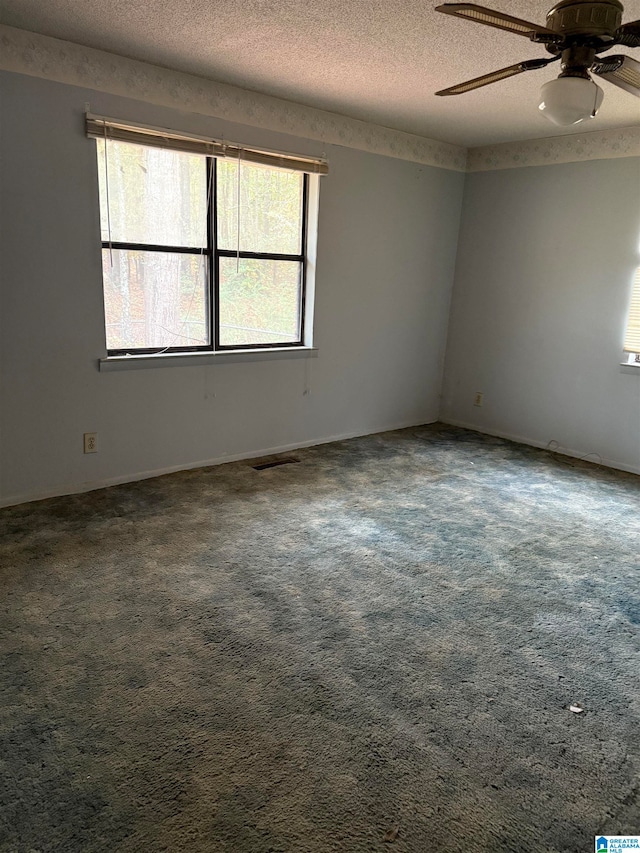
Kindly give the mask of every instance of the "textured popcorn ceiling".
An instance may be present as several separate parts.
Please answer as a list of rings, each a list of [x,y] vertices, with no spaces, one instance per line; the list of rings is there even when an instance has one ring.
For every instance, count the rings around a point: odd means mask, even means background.
[[[243,0],[112,0],[106,3],[71,0],[0,0],[0,22],[119,54],[452,143],[468,146],[578,132],[577,126],[564,131],[550,124],[537,110],[539,86],[556,75],[555,66],[525,74],[458,97],[436,98],[434,91],[524,59],[545,55],[544,48],[521,37],[433,12],[437,0],[405,0],[395,3],[379,0],[323,0],[317,4],[300,0]],[[599,116],[580,128],[588,131],[640,124],[640,100],[602,81],[605,97]],[[486,5],[542,23],[550,4],[547,0],[497,0]],[[640,0],[626,0],[624,21],[640,19]],[[640,49],[614,49],[640,58]]]

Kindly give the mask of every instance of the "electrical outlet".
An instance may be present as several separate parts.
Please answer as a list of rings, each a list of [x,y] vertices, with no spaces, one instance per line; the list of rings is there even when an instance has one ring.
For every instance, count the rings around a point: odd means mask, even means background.
[[[97,452],[97,433],[84,433],[84,452],[85,454]]]
[[[473,405],[477,407],[482,407],[483,403],[483,393],[481,392],[476,392],[474,397],[474,401]]]

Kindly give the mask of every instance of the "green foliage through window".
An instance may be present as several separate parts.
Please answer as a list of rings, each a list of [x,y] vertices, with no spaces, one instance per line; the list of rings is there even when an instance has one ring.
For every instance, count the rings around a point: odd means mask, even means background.
[[[226,159],[217,160],[167,149],[97,139],[107,349],[112,353],[289,345],[302,343],[306,177],[300,173]]]

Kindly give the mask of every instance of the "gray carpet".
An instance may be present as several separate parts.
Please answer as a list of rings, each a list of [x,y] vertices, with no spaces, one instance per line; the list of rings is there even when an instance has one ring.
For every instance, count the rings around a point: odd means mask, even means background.
[[[13,853],[143,851],[318,853],[337,851],[583,853],[592,849],[595,833],[640,833],[639,766],[640,503],[638,478],[461,430],[434,425],[305,449],[296,454],[300,462],[257,472],[248,463],[235,463],[5,510],[0,513],[2,570],[0,752],[0,850]],[[585,706],[581,715],[567,709],[573,701]]]

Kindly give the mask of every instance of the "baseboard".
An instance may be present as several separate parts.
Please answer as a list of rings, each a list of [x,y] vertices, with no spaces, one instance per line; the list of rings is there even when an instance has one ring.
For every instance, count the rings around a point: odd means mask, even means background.
[[[547,450],[550,442],[544,442],[524,436],[478,426],[479,425],[440,416],[439,421],[446,424],[471,430],[480,433]],[[586,457],[597,455],[592,452],[562,447],[554,448],[553,452],[570,457],[622,471],[640,475],[640,466],[629,466],[623,463],[601,457],[598,462]]]
[[[338,434],[327,437],[317,437],[309,440],[299,441],[283,445],[252,449],[245,452],[221,456],[185,464],[181,464],[109,478],[75,484],[69,484],[38,492],[10,496],[0,500],[0,508],[73,494],[78,494],[121,484],[140,481],[181,471],[215,466],[227,463],[293,451],[299,449],[370,435],[429,424],[438,421],[435,417],[431,420],[407,421],[373,429],[365,432],[357,431]]]

